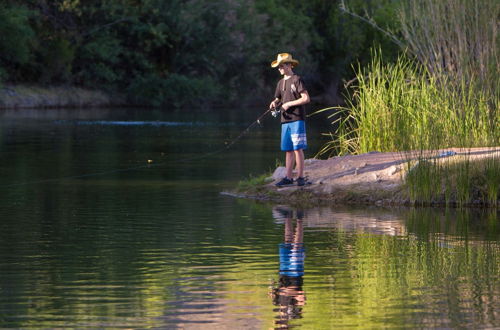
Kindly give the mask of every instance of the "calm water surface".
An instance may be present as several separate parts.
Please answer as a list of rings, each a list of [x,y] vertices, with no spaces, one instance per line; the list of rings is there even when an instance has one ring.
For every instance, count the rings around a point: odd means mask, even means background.
[[[298,209],[283,205],[266,204],[223,196],[220,192],[252,174],[258,175],[275,167],[276,159],[280,157],[278,124],[271,116],[229,150],[198,161],[179,162],[218,149],[237,135],[260,114],[261,110],[224,109],[212,114],[188,111],[177,114],[147,110],[70,110],[4,111],[0,115],[0,328],[82,328],[86,327],[200,329],[261,329],[293,327],[307,329],[362,328],[500,328],[500,233],[498,212],[493,211],[429,209],[335,208]],[[320,133],[327,130],[317,119],[309,124],[310,152],[310,158],[321,144]]]

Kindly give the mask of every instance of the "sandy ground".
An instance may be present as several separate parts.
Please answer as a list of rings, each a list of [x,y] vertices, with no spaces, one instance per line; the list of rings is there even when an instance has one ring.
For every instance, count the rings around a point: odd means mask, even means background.
[[[311,184],[303,187],[291,186],[278,188],[273,185],[285,175],[285,167],[278,167],[272,175],[272,182],[266,186],[267,192],[272,192],[286,200],[287,196],[293,196],[296,191],[308,192],[320,199],[345,201],[350,198],[355,199],[359,202],[393,204],[404,204],[397,192],[400,190],[406,173],[419,159],[434,159],[438,161],[451,161],[463,159],[475,160],[488,157],[500,157],[500,146],[490,148],[473,148],[467,149],[453,148],[420,152],[392,152],[386,153],[374,152],[356,155],[333,157],[326,160],[306,159],[305,174]]]

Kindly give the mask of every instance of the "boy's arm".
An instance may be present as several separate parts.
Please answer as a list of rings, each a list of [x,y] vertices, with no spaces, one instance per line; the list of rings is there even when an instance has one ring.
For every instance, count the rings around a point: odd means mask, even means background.
[[[308,93],[307,90],[305,90],[299,94],[302,96],[299,99],[292,101],[287,102],[282,105],[282,107],[285,111],[289,109],[291,107],[298,106],[309,103],[310,102],[310,98]]]

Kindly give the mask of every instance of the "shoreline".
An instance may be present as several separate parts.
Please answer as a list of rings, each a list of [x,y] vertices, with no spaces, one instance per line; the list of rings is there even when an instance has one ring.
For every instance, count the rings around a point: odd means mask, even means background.
[[[85,108],[124,107],[140,107],[155,108],[155,106],[130,102],[125,95],[113,93],[108,93],[101,90],[96,90],[69,85],[65,86],[54,86],[1,84],[0,82],[0,110],[33,109]],[[318,102],[327,99],[326,94],[313,97],[317,105],[324,106],[324,103]],[[244,106],[257,107],[266,107],[268,104],[257,102],[253,103],[247,102]],[[212,107],[231,107],[235,105],[231,103],[219,103]]]
[[[446,197],[444,191],[440,197],[427,201],[412,200],[405,182],[406,176],[418,166],[432,160],[433,164],[455,164],[461,162],[467,162],[472,163],[492,159],[496,161],[500,160],[500,147],[483,148],[449,148],[432,151],[414,152],[390,152],[386,153],[374,152],[358,155],[337,156],[325,160],[313,159],[306,159],[305,173],[311,184],[300,187],[295,185],[278,188],[273,185],[285,175],[285,167],[277,167],[273,174],[257,184],[249,185],[245,188],[222,192],[222,194],[232,196],[236,198],[245,198],[306,206],[341,205],[411,206],[497,208],[500,204],[500,200],[495,204],[483,198],[479,198],[473,194],[470,201],[460,203],[457,196]],[[477,192],[480,188],[472,186],[470,191]],[[434,184],[439,185],[437,177]]]
[[[45,87],[33,85],[15,85],[5,84],[0,86],[0,110],[15,109],[27,109],[40,108],[44,109],[53,108],[80,108],[101,107],[122,106],[126,105],[124,96],[109,94],[101,91],[88,89],[72,86],[51,86]]]

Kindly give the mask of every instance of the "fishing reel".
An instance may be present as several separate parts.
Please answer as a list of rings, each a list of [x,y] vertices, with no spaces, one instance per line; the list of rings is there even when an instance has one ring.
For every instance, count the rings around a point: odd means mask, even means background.
[[[271,115],[276,118],[277,117],[280,115],[282,103],[281,102],[277,102],[275,106],[271,112]]]

